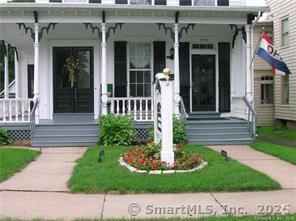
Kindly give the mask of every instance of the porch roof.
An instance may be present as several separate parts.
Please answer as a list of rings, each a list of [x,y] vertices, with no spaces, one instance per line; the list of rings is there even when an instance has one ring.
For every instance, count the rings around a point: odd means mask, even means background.
[[[11,23],[20,22],[33,23],[33,11],[38,11],[40,17],[39,22],[42,23],[54,22],[65,23],[72,23],[93,22],[100,23],[102,11],[106,11],[107,21],[109,23],[115,23],[119,22],[130,23],[173,23],[174,21],[175,12],[179,10],[180,15],[179,23],[213,24],[246,24],[246,18],[249,13],[257,14],[259,11],[264,12],[269,11],[269,7],[247,6],[240,7],[194,6],[165,6],[129,5],[81,4],[58,4],[48,3],[44,4],[28,3],[5,3],[0,5],[0,23]]]

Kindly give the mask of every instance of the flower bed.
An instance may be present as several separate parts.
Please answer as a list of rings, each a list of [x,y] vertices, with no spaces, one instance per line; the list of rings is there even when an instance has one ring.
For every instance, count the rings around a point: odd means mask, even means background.
[[[173,166],[169,166],[166,162],[161,161],[160,156],[161,146],[158,144],[151,143],[146,146],[140,147],[134,147],[130,148],[127,152],[121,155],[119,162],[122,166],[126,166],[131,172],[158,174],[165,173],[186,172],[192,172],[202,168],[208,164],[202,160],[200,153],[196,151],[192,152],[185,152],[182,145],[180,146],[174,146],[175,161]]]

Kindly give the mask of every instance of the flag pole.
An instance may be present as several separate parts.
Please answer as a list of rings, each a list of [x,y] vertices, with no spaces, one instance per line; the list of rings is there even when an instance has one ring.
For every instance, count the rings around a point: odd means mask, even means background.
[[[252,65],[254,61],[256,54],[259,48],[259,46],[261,42],[262,38],[262,34],[264,31],[265,30],[263,26],[262,29],[262,30],[260,34],[260,37],[257,44],[256,49],[254,52],[253,56],[251,60],[249,69],[253,68],[252,67]]]

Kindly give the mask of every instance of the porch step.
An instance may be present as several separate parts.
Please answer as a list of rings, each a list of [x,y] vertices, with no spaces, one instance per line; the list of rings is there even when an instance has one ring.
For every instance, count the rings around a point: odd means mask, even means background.
[[[186,120],[196,120],[201,119],[199,120],[208,119],[213,119],[220,120],[220,113],[214,112],[192,112],[191,114],[190,112],[188,119]]]
[[[248,123],[243,120],[232,118],[225,118],[221,117],[217,114],[207,113],[209,114],[201,114],[202,117],[198,119],[198,117],[194,118],[190,115],[186,122],[186,131],[187,139],[189,144],[200,144],[204,145],[225,144],[223,145],[232,144],[250,144],[253,140],[251,133],[249,132]],[[198,116],[199,114],[195,114],[193,116]]]
[[[54,120],[41,121],[42,124],[36,125],[36,130],[34,135],[32,139],[32,146],[37,147],[43,147],[74,146],[87,146],[94,145],[99,139],[99,130],[98,123],[93,120],[93,116],[84,114],[72,115],[59,114],[54,116]]]

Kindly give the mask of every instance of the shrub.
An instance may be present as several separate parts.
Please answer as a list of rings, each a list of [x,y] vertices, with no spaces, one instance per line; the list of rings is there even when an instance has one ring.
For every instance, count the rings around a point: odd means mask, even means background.
[[[133,142],[135,138],[135,132],[133,128],[133,121],[131,117],[127,116],[117,116],[113,114],[110,114],[106,116],[101,116],[100,121],[100,126],[99,124],[100,130],[101,142],[105,145],[110,145],[114,144],[119,145],[131,145]]]
[[[174,116],[173,121],[173,141],[175,144],[179,144],[185,142],[186,140],[186,133],[185,129],[186,129],[185,123],[185,119],[182,117],[178,117]]]
[[[138,169],[143,170],[166,170],[175,169],[179,170],[190,169],[194,168],[201,164],[203,160],[200,158],[200,153],[196,151],[192,152],[185,152],[182,147],[174,147],[175,158],[173,167],[168,166],[166,162],[162,162],[160,158],[161,144],[157,144],[151,143],[143,147],[135,147],[131,148],[125,153],[121,155],[124,162]]]
[[[7,130],[5,129],[0,129],[0,144],[3,145],[8,145],[13,143],[13,141],[10,136]]]
[[[173,143],[176,144],[182,144],[186,142],[186,133],[185,129],[186,129],[185,123],[185,119],[182,117],[178,117],[174,116],[173,121]],[[147,127],[148,136],[148,140],[149,142],[154,141],[154,127],[152,126],[148,128]]]

